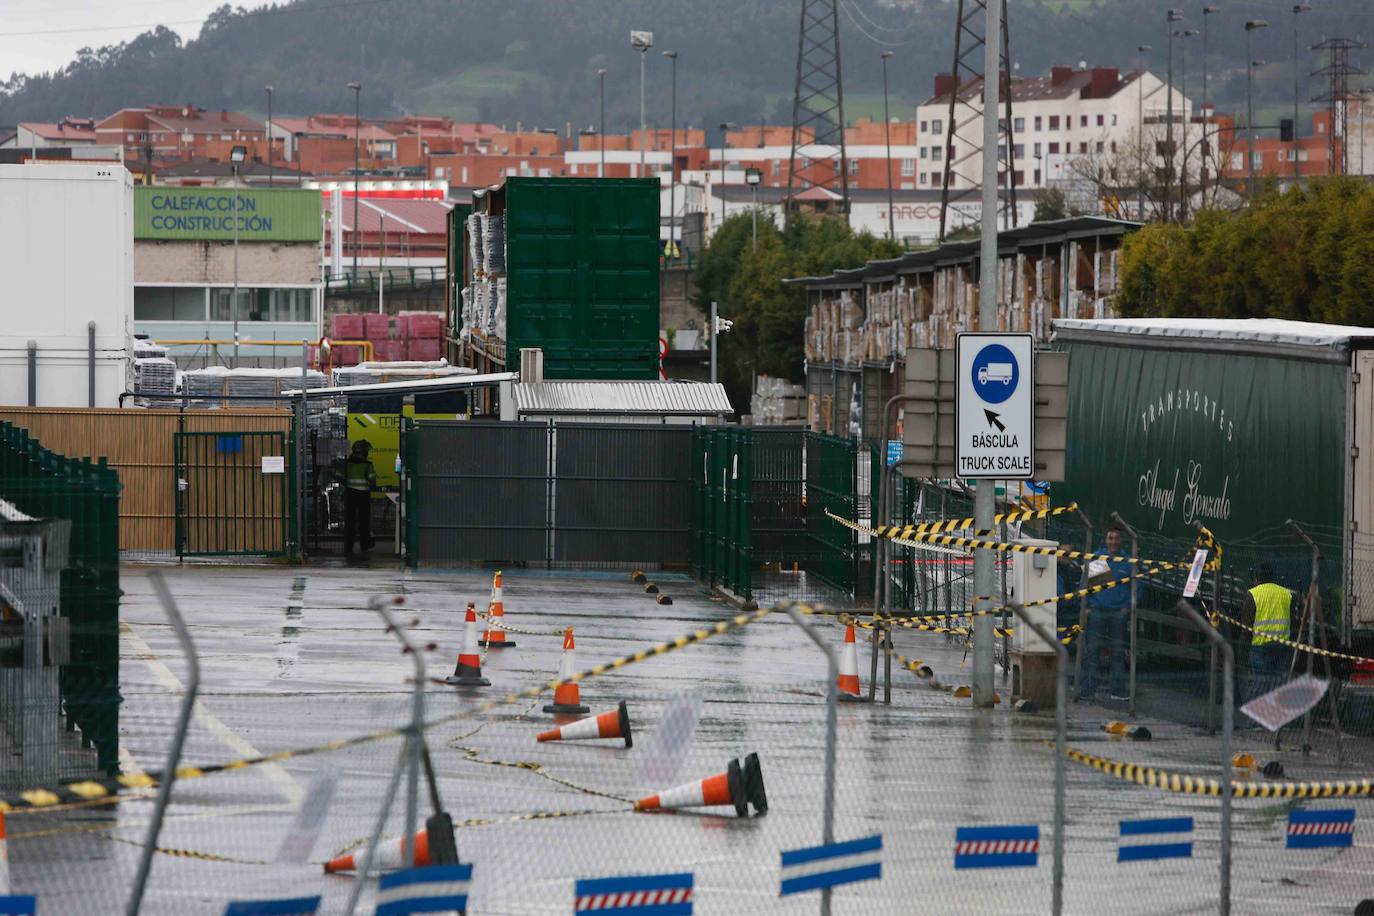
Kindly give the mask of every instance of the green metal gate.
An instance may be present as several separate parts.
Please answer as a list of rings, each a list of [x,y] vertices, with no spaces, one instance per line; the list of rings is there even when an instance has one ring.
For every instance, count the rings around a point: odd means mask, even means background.
[[[176,481],[176,550],[178,557],[252,555],[285,556],[293,552],[292,537],[295,507],[294,436],[278,431],[245,432],[179,432],[174,434]]]
[[[860,555],[856,532],[829,517],[826,510],[843,519],[857,519],[859,506],[857,480],[858,466],[858,441],[809,431],[805,436],[806,455],[807,531],[816,548],[807,572],[841,591],[853,595],[858,591]]]
[[[693,432],[693,568],[699,578],[711,585],[719,583],[747,600],[752,599],[753,548],[752,543],[752,437],[750,429],[735,427],[699,427]]]

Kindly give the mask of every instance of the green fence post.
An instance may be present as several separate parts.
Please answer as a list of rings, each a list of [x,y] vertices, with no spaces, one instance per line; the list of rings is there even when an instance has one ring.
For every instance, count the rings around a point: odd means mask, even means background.
[[[405,485],[403,492],[405,519],[406,563],[411,569],[418,568],[418,518],[415,510],[418,500],[417,482],[419,458],[419,440],[413,417],[402,417],[401,443],[403,472],[405,476]]]

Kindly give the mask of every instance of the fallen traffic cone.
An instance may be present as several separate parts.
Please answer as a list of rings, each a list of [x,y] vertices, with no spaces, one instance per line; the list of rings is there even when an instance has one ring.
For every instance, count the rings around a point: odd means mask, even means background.
[[[466,687],[490,686],[490,681],[481,676],[481,659],[477,649],[475,605],[470,601],[466,609],[465,622],[464,647],[458,657],[454,673],[445,679],[446,683]]]
[[[729,761],[725,772],[659,792],[636,801],[634,811],[670,810],[688,807],[734,806],[737,816],[747,816],[749,802],[755,801],[757,813],[763,814],[768,809],[757,755],[750,755],[748,778],[737,759]]]
[[[379,840],[371,867],[373,871],[401,869],[404,865],[405,841],[402,836]],[[366,843],[353,851],[333,858],[324,865],[324,872],[328,874],[360,870],[366,855]],[[427,830],[420,830],[415,835],[414,865],[418,867],[431,865]]]
[[[572,627],[566,627],[558,677],[560,682],[555,689],[553,703],[544,706],[543,711],[547,713],[564,714],[586,714],[590,709],[580,703],[580,691],[579,684],[568,680],[576,674],[575,663],[575,643]]]
[[[633,744],[631,725],[625,701],[621,700],[615,709],[592,716],[543,732],[537,736],[537,742],[614,738],[623,738],[625,748],[631,748]]]
[[[498,570],[494,575],[492,590],[487,616],[487,626],[479,640],[479,646],[487,648],[498,648],[513,647],[517,644],[508,638],[503,629],[504,613],[502,595],[502,573]]]
[[[1232,758],[1232,764],[1234,768],[1245,770],[1252,770],[1257,766],[1257,762],[1255,758],[1251,753],[1242,751],[1234,754]]]
[[[1102,730],[1112,735],[1129,738],[1138,741],[1148,741],[1152,739],[1152,734],[1146,726],[1140,725],[1132,725],[1119,721],[1110,721],[1102,725]]]
[[[837,685],[840,699],[851,702],[862,702],[868,699],[860,695],[857,652],[854,626],[848,623],[845,633],[844,645],[841,653]]]

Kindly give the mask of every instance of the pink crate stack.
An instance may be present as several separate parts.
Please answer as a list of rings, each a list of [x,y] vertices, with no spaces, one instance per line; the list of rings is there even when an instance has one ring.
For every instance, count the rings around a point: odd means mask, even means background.
[[[332,339],[353,340],[358,340],[366,338],[364,315],[352,313],[340,313],[332,316],[330,323],[330,335]]]
[[[406,353],[406,359],[413,361],[435,361],[441,358],[441,342],[437,337],[429,339],[412,339],[405,341]]]
[[[375,343],[390,339],[390,319],[388,315],[376,313],[368,313],[363,315],[365,330],[365,337]]]
[[[436,312],[405,311],[398,314],[397,325],[398,337],[405,340],[433,339],[437,340],[442,336],[443,324],[443,314]]]

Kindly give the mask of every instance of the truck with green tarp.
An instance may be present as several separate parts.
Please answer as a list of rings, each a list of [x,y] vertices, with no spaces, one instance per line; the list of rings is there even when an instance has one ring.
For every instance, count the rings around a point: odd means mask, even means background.
[[[1345,643],[1374,636],[1374,380],[1374,329],[1268,319],[1230,320],[1149,318],[1109,320],[1056,320],[1054,345],[1070,354],[1066,479],[1052,487],[1055,505],[1077,500],[1100,533],[1116,513],[1140,534],[1142,554],[1173,560],[1188,555],[1198,522],[1213,531],[1223,546],[1222,590],[1234,597],[1248,585],[1248,568],[1265,559],[1278,567],[1280,580],[1302,594],[1310,577],[1310,552],[1288,523],[1291,519],[1319,545],[1322,555],[1319,579],[1326,620]]]
[[[521,348],[538,348],[544,353],[544,377],[551,379],[651,380],[659,378],[659,182],[655,179],[556,178],[510,177],[501,185],[474,193],[472,214],[449,230],[464,235],[449,246],[462,248],[465,273],[450,331],[460,363],[486,371],[518,368]]]

